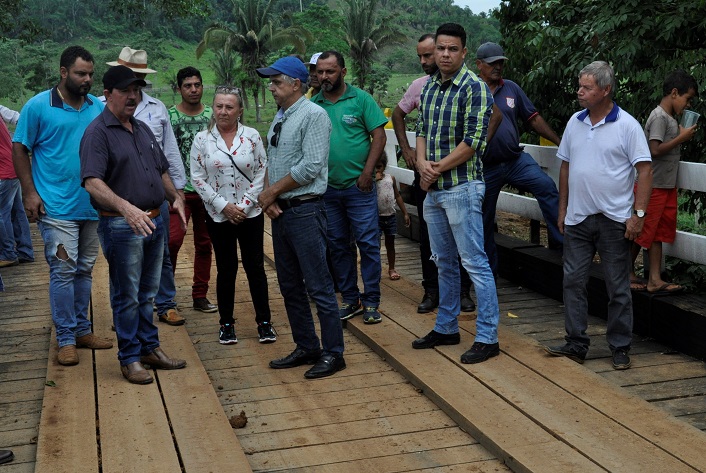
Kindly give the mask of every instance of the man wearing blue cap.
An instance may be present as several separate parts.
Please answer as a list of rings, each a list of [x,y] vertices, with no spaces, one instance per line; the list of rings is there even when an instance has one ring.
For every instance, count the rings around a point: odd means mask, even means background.
[[[304,375],[309,379],[330,376],[345,368],[343,334],[332,279],[326,263],[326,232],[327,224],[322,197],[327,187],[329,144],[331,123],[325,111],[304,97],[308,73],[306,66],[297,58],[289,56],[277,60],[271,67],[256,69],[259,75],[270,79],[269,88],[282,113],[275,118],[268,133],[268,166],[265,188],[259,195],[258,203],[272,220],[272,234],[277,274],[296,348],[289,356],[270,361],[270,367],[276,369],[292,368],[305,364],[315,363]],[[307,294],[315,301],[321,329],[321,343],[316,333]]]
[[[503,119],[496,132],[493,139],[489,141],[483,157],[483,174],[486,187],[483,205],[484,239],[484,248],[494,274],[498,273],[498,258],[494,235],[494,224],[498,198],[503,185],[508,184],[520,190],[531,192],[537,200],[547,225],[549,248],[560,249],[563,243],[563,237],[558,227],[559,194],[556,186],[551,177],[544,173],[536,161],[520,145],[519,125],[523,124],[526,130],[531,130],[559,146],[560,138],[541,116],[519,85],[502,77],[504,64],[507,59],[501,46],[495,43],[487,42],[478,47],[476,63],[480,77],[488,86],[492,92],[495,103],[502,113]]]

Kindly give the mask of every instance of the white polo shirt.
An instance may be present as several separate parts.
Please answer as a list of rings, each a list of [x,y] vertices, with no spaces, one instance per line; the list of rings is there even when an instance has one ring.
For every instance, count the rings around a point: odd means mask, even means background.
[[[560,159],[569,163],[569,189],[567,215],[564,224],[575,225],[580,223],[588,216],[600,213],[615,221],[623,223],[631,217],[636,164],[643,161],[652,161],[647,140],[640,124],[629,114],[614,103],[611,112],[601,121],[595,125],[591,123],[588,110],[575,113],[568,122],[557,155]]]

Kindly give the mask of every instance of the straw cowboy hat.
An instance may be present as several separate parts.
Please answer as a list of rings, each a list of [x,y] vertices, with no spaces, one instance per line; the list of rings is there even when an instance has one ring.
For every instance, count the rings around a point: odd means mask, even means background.
[[[117,61],[107,62],[107,65],[113,66],[122,65],[126,66],[131,69],[136,73],[156,73],[157,71],[147,67],[147,53],[143,50],[136,50],[126,46],[122,50]]]

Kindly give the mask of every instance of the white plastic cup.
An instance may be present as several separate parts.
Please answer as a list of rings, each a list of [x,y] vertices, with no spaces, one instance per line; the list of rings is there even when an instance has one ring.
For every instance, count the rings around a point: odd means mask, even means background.
[[[681,125],[685,128],[690,128],[696,124],[700,116],[700,114],[690,110],[684,110],[682,114]]]

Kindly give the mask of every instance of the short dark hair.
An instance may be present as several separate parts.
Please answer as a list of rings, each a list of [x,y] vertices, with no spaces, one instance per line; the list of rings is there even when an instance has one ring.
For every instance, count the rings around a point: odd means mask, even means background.
[[[203,80],[200,71],[193,67],[189,66],[184,68],[183,68],[178,71],[176,76],[177,82],[178,87],[181,88],[184,80],[190,77],[196,76],[199,80],[203,82]]]
[[[418,42],[422,42],[428,39],[429,39],[435,40],[435,34],[431,33],[425,33],[427,34],[423,34],[418,40]]]
[[[693,89],[697,98],[698,96],[698,85],[694,77],[682,69],[677,69],[666,76],[663,85],[663,96],[669,95],[673,89],[676,89],[679,95],[684,95],[691,89]]]
[[[444,35],[448,36],[457,37],[461,40],[462,46],[465,47],[467,38],[465,30],[460,24],[454,23],[445,23],[438,27],[436,31],[435,36],[438,38],[439,35]]]
[[[345,61],[343,56],[340,52],[333,50],[327,50],[329,51],[325,51],[319,56],[318,60],[325,59],[327,59],[332,56],[336,57],[337,63],[341,68],[345,68]]]
[[[88,62],[94,63],[94,59],[91,53],[84,48],[80,46],[70,46],[63,51],[60,58],[60,67],[64,67],[68,70],[75,63],[78,58],[80,58]]]

